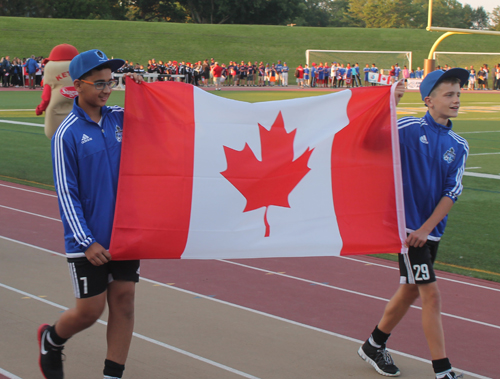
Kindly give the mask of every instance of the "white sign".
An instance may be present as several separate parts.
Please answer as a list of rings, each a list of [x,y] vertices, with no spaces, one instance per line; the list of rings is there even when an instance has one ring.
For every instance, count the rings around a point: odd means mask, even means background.
[[[407,78],[407,89],[418,90],[422,81],[422,79],[409,78],[408,80]]]

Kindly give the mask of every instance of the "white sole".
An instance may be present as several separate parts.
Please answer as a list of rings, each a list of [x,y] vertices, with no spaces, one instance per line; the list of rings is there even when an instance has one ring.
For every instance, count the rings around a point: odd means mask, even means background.
[[[386,373],[381,370],[374,361],[365,354],[361,346],[358,350],[358,353],[359,357],[374,367],[375,370],[381,375],[391,377],[396,377],[401,375],[400,371],[396,372],[398,373],[392,374]]]

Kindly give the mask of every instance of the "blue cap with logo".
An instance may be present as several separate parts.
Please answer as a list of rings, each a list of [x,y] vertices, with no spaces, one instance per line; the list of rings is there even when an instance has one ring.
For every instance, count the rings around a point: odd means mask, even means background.
[[[80,53],[74,57],[70,63],[69,70],[71,78],[74,80],[81,78],[85,74],[94,69],[104,64],[108,64],[112,72],[114,72],[124,65],[125,61],[121,59],[113,59],[109,60],[105,54],[102,51],[95,49]]]
[[[420,85],[420,91],[422,100],[424,100],[440,82],[447,78],[454,77],[460,79],[460,88],[468,81],[469,76],[469,72],[462,68],[453,68],[446,71],[441,70],[437,70],[430,73],[423,80]]]

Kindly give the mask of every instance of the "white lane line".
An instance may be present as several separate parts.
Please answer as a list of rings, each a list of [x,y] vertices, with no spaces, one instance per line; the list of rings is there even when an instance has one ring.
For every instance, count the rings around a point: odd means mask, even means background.
[[[277,272],[264,269],[231,261],[223,260],[217,260],[219,261],[255,270],[280,276],[295,280],[317,285],[337,290],[343,292],[351,293],[356,295],[386,302],[389,302],[390,299],[388,299],[372,295],[339,287],[313,281]],[[441,315],[460,320],[468,322],[485,326],[500,330],[500,326],[498,325],[488,323],[447,313],[441,311]],[[411,305],[411,308],[422,310],[420,306]]]
[[[478,288],[486,289],[494,291],[500,292],[500,289],[484,286],[472,283],[465,282],[443,277],[437,276],[440,280],[443,280],[466,285]],[[349,260],[382,267],[395,270],[398,270],[398,268],[385,265],[377,263],[374,263],[353,258],[344,256],[340,257],[335,257]],[[0,207],[28,214],[35,216],[44,218],[59,222],[61,222],[61,220],[42,215],[37,214],[5,206],[0,205]],[[32,191],[27,190],[30,192],[34,192],[39,194],[46,195],[46,194],[40,192]],[[34,248],[43,249],[33,245],[25,244]],[[11,241],[24,244],[24,242],[19,241],[15,240],[11,240]],[[25,189],[14,187],[9,187],[11,188],[23,190]],[[221,260],[219,261],[230,263],[234,262]],[[1,238],[10,239],[6,237],[0,236]],[[322,285],[322,283],[314,282],[319,285]],[[381,298],[381,300],[387,300]],[[53,196],[52,194],[48,196]]]
[[[486,174],[470,172],[464,172],[463,175],[465,176],[469,176],[485,178],[494,179],[500,179],[500,175]]]
[[[356,295],[386,302],[390,300],[385,298],[364,293],[348,289],[314,281],[272,271],[227,260],[219,259],[218,261],[239,266],[250,269],[267,273],[269,273],[291,279],[329,288],[343,292],[350,293]],[[452,318],[489,327],[500,330],[500,326],[456,315],[442,312],[442,315]],[[64,257],[65,257],[65,254],[56,252],[33,245],[16,240],[11,239],[0,235],[0,238],[44,251]],[[423,308],[413,305],[410,307],[420,310]],[[497,290],[488,287],[483,288]],[[147,278],[141,278],[145,280]]]
[[[15,187],[16,186],[1,184],[0,182],[0,186],[3,187],[10,188],[23,191],[37,194],[46,196],[53,197],[57,198],[57,195],[49,194],[42,192],[33,190],[23,189],[25,188]]]
[[[215,298],[200,294],[187,290],[149,279],[143,278],[141,276],[141,280],[147,281],[156,285],[165,287],[170,289],[174,289],[189,294],[236,308],[257,314],[266,317],[314,331],[359,344],[363,344],[365,341],[343,335],[323,329],[284,318],[246,307],[231,303]],[[429,365],[433,363],[431,361],[417,356],[391,349],[388,349],[391,353],[411,359],[429,364]],[[460,372],[479,379],[493,379],[491,378],[474,373],[455,367],[456,371]]]
[[[364,343],[364,341],[312,326],[270,314],[228,302],[215,298],[180,288],[163,283],[154,280],[141,277],[141,280],[163,287],[185,293],[239,309],[267,317],[301,327],[321,333],[329,335],[353,342],[360,344]],[[0,238],[46,252],[62,257],[66,257],[65,254],[60,253],[12,239],[0,235]],[[423,358],[395,350],[387,349],[392,353],[429,364],[432,362]],[[457,368],[455,368],[461,372],[476,378],[483,379],[493,379]],[[45,299],[34,296],[34,299],[47,303],[53,303]],[[68,308],[58,305],[56,306],[62,309],[66,309]],[[16,292],[21,291],[16,289]],[[0,282],[0,286],[3,286]]]
[[[500,289],[480,285],[443,277],[437,276],[441,280],[443,280],[479,288],[500,292]],[[358,259],[345,256],[340,257],[334,257],[358,262],[377,266],[395,270],[399,270],[397,267],[393,267],[386,265],[365,261]],[[5,208],[11,210],[17,211],[31,215],[59,222],[62,220],[46,216],[25,211],[1,205],[0,206],[1,208]],[[222,262],[237,264],[231,261],[219,260]],[[32,245],[26,244],[28,246],[41,249],[41,248]],[[11,241],[19,243],[24,243],[16,240],[11,240]],[[317,282],[313,282],[314,284],[323,285],[322,283]],[[386,301],[387,299],[380,298],[380,300]],[[0,236],[2,238],[10,240],[6,237]],[[29,192],[35,192],[34,190]],[[16,188],[15,186],[11,188]],[[247,267],[252,267],[251,265]]]
[[[189,357],[203,362],[246,378],[255,379],[259,379],[259,378],[249,374],[219,363],[200,356],[181,349],[135,332],[134,331],[133,336],[143,340],[168,349]],[[33,299],[62,310],[67,310],[69,308],[51,301],[39,297],[35,295],[4,284],[0,282],[0,287]],[[99,319],[96,322],[103,325],[107,325],[106,321]]]
[[[496,155],[500,154],[500,152],[493,152],[491,153],[481,153],[469,154],[469,156],[476,156],[491,155]]]
[[[500,133],[500,131],[473,131],[469,132],[455,132],[460,135],[463,134],[473,134],[490,133]]]
[[[0,112],[11,112],[15,111],[19,112],[28,111],[33,111],[33,112],[37,110],[35,109],[0,109]]]
[[[0,368],[0,374],[7,377],[7,378],[12,379],[23,379],[7,371]]]
[[[437,276],[441,280],[443,280],[479,288],[500,292],[500,289],[499,289],[462,281],[459,281],[454,279]],[[398,270],[398,268],[385,265],[379,263],[375,263],[345,256],[340,257],[334,257],[336,258],[340,258],[381,267],[394,270]],[[5,208],[11,210],[17,211],[38,217],[45,218],[54,221],[61,222],[61,220],[54,218],[21,210],[1,205],[0,204],[0,208]],[[18,243],[24,244],[31,247],[39,249],[43,249],[43,248],[25,243],[17,240],[13,240],[8,238],[9,237],[0,236],[2,238]],[[219,260],[222,262],[237,264],[231,261]],[[318,285],[324,285],[323,283],[317,282],[311,282]],[[386,301],[387,299],[380,298],[380,300]],[[256,269],[255,267],[252,268]]]
[[[3,208],[15,211],[22,213],[28,214],[34,216],[43,218],[55,221],[61,222],[61,220],[59,219],[54,218],[38,214],[22,210],[5,206],[4,205],[0,205],[0,208]]]
[[[461,281],[449,278],[442,277],[440,276],[436,276],[438,279],[452,282],[466,285],[479,288],[484,289],[500,292],[500,288],[495,288],[482,285],[478,285],[478,284]],[[382,267],[394,270],[399,270],[399,268],[377,263],[375,263],[345,256],[340,256],[342,257],[337,257],[339,258],[358,262],[371,265]],[[465,280],[468,277],[464,277]]]
[[[40,124],[24,122],[15,121],[5,120],[0,119],[0,123],[16,124],[23,125],[31,126],[44,127],[44,124]]]

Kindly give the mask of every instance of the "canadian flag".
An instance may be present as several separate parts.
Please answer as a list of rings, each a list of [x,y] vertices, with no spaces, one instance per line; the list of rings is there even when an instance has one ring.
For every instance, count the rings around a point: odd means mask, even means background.
[[[401,252],[406,238],[395,105],[390,87],[370,87],[343,91],[326,95],[290,100],[255,103],[228,100],[187,84],[173,82],[141,83],[127,83],[121,163],[116,208],[110,251],[114,259],[184,258],[205,259],[344,255]]]
[[[384,75],[377,73],[370,72],[368,76],[368,81],[371,83],[377,83],[381,84],[390,85],[390,76],[388,75]]]

